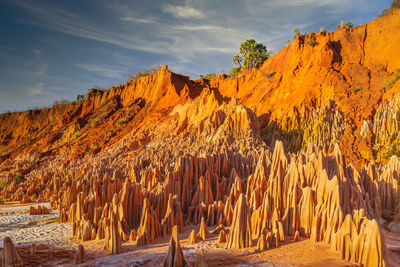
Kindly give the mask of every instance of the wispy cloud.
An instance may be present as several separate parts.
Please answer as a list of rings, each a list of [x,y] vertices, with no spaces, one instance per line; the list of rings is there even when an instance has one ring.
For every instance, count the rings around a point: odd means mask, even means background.
[[[160,23],[154,19],[141,18],[131,17],[124,17],[120,18],[121,21],[125,21],[138,23],[149,24],[155,24]]]
[[[205,14],[199,10],[196,9],[191,7],[183,6],[165,5],[167,6],[163,6],[163,10],[165,13],[169,13],[176,18],[182,18],[186,19],[190,18],[201,19],[205,17]]]
[[[44,84],[42,83],[38,83],[33,86],[28,88],[27,91],[28,96],[34,96],[43,94],[44,90]]]
[[[92,73],[99,75],[103,77],[107,77],[116,79],[120,78],[119,79],[123,78],[124,73],[125,75],[126,70],[122,68],[116,68],[109,65],[100,65],[88,63],[81,63],[74,65],[77,67],[85,70]]]
[[[38,57],[42,55],[43,55],[43,51],[40,50],[36,48],[35,47],[32,51],[34,56]]]

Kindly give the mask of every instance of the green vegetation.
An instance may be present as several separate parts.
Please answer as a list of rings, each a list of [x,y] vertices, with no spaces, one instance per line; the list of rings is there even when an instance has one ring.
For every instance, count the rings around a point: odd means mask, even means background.
[[[37,199],[37,195],[38,194],[34,193],[30,196],[31,201],[33,201]]]
[[[6,146],[0,146],[0,157],[4,156],[9,154],[10,152],[7,148]]]
[[[385,158],[388,159],[394,155],[398,156],[399,158],[400,156],[400,151],[398,149],[398,145],[396,144],[392,144],[390,148],[386,153]]]
[[[262,72],[262,76],[266,77],[267,78],[272,78],[276,73],[277,72],[266,73]]]
[[[239,76],[241,69],[241,67],[233,67],[229,74],[228,73],[228,77],[233,78],[237,78]]]
[[[92,120],[90,124],[91,127],[95,127],[99,122],[100,120],[97,118],[96,118]]]
[[[83,102],[85,99],[85,95],[82,95],[78,94],[77,97],[76,101],[79,103]]]
[[[356,86],[352,86],[350,89],[353,93],[357,93],[360,89],[360,88]]]
[[[382,13],[378,16],[381,17],[385,16],[391,13],[396,9],[400,9],[400,0],[395,0],[390,4],[392,5],[388,8],[386,8],[381,12]]]
[[[62,100],[57,100],[53,102],[53,106],[60,105],[69,104],[70,102],[69,100],[65,99],[60,99]]]
[[[129,121],[125,118],[121,118],[117,120],[116,123],[117,126],[120,126],[127,123]]]
[[[0,180],[0,190],[8,187],[9,185],[10,184],[6,181],[2,180]]]
[[[266,60],[271,56],[272,52],[267,50],[265,45],[262,43],[258,43],[253,39],[248,39],[241,44],[239,50],[239,54],[235,55],[232,60],[234,65],[241,67],[243,66],[249,68],[257,68]]]
[[[313,33],[311,33],[309,37],[309,39],[308,44],[313,47],[316,45],[317,45],[316,38],[315,39],[315,34]]]
[[[37,146],[33,146],[31,150],[29,152],[30,155],[37,153],[40,153],[39,148]]]
[[[75,133],[74,131],[73,138],[74,139],[75,139],[79,138],[82,134],[80,131],[76,131]]]
[[[218,76],[218,74],[214,73],[208,73],[204,75],[200,75],[200,78],[203,78],[209,80],[214,78]]]
[[[387,79],[385,83],[385,87],[386,89],[391,88],[399,79],[400,81],[400,67],[394,74]]]
[[[25,176],[21,174],[16,174],[14,178],[15,181],[18,182],[22,182],[26,180]]]
[[[141,77],[150,75],[155,73],[159,71],[162,67],[162,65],[157,65],[152,67],[151,67],[145,70],[139,72],[135,71],[131,74],[128,77],[128,81],[139,78]]]
[[[348,22],[344,21],[341,21],[337,28],[338,29],[349,29],[354,27],[354,26],[351,22],[347,21]]]
[[[301,35],[299,28],[296,28],[294,31],[294,35],[293,39],[295,39],[299,36]]]

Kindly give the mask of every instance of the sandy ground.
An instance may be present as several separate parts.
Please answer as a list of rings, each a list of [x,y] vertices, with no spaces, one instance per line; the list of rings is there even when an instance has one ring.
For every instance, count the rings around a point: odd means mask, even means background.
[[[208,266],[305,266],[309,267],[314,266],[334,267],[345,266],[353,266],[352,264],[338,260],[337,255],[330,250],[329,246],[323,243],[314,243],[309,240],[305,240],[297,242],[288,241],[284,243],[278,248],[271,249],[261,253],[255,253],[255,247],[240,250],[224,249],[225,243],[221,244],[217,244],[218,235],[214,234],[209,234],[206,241],[199,240],[195,245],[186,246],[187,239],[192,229],[199,230],[199,225],[187,225],[184,230],[179,236],[185,259],[190,266],[193,266],[199,251],[204,250]],[[169,242],[169,237],[165,237],[152,244],[147,246],[137,247],[135,242],[127,242],[123,244],[123,253],[118,255],[108,255],[88,261],[80,266],[162,266],[167,254]],[[103,242],[94,241],[85,242],[84,247],[99,248],[103,247]],[[209,227],[210,231],[216,227]],[[256,241],[252,242],[255,246]]]
[[[11,205],[0,205],[0,240],[2,240],[8,236],[11,238],[15,245],[29,245],[33,243],[38,244],[43,244],[62,247],[69,247],[71,246],[67,239],[72,234],[72,228],[70,224],[60,224],[56,222],[56,219],[59,215],[58,211],[54,210],[49,214],[43,215],[29,215],[29,206],[38,206],[38,204],[18,205]],[[50,208],[49,203],[40,203],[40,205],[44,205]],[[3,242],[0,242],[0,248],[3,248]]]
[[[73,266],[73,258],[79,242],[71,238],[71,223],[61,224],[57,223],[58,212],[54,211],[46,215],[28,215],[29,206],[38,204],[21,205],[17,204],[0,205],[0,240],[9,235],[17,248],[26,266]],[[223,244],[217,244],[218,235],[210,233],[205,241],[200,240],[195,245],[186,246],[188,236],[193,229],[199,230],[199,225],[187,225],[184,232],[179,235],[181,245],[183,249],[184,256],[189,266],[193,266],[199,251],[204,250],[208,266],[305,266],[309,267],[314,266],[334,267],[345,266],[356,266],[338,259],[337,254],[331,251],[328,245],[321,243],[314,243],[309,240],[304,240],[297,242],[292,242],[289,237],[278,248],[274,248],[261,253],[255,253],[256,240],[252,240],[254,247],[240,250],[225,249]],[[110,255],[103,250],[104,240],[83,242],[87,255],[87,262],[79,266],[162,266],[167,254],[169,242],[169,237],[159,239],[156,243],[147,246],[137,247],[135,242],[123,242],[123,252],[118,255]],[[388,233],[387,236],[389,248],[398,247],[398,236]],[[30,246],[34,242],[38,247],[38,252],[35,256],[30,254]],[[216,227],[209,227],[210,231]],[[49,203],[43,203],[49,207]],[[0,251],[3,245],[1,241]]]

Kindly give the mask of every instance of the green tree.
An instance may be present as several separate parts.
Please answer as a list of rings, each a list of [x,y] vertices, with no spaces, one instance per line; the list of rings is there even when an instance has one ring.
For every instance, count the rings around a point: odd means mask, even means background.
[[[82,95],[78,94],[77,97],[77,102],[79,102],[79,103],[84,101],[85,99],[85,95]]]
[[[386,15],[390,13],[394,10],[396,9],[400,9],[400,0],[394,0],[389,8],[385,8],[381,13],[379,16],[380,17],[386,16]]]
[[[267,50],[265,45],[262,43],[258,43],[253,39],[248,39],[242,43],[239,49],[239,54],[235,55],[232,60],[234,65],[241,67],[255,68],[260,66],[263,62],[269,58],[272,52]]]
[[[337,28],[340,29],[349,29],[355,26],[350,22],[342,21],[341,21]]]
[[[301,35],[299,28],[296,28],[294,31],[294,35],[293,39],[295,39],[299,36]]]

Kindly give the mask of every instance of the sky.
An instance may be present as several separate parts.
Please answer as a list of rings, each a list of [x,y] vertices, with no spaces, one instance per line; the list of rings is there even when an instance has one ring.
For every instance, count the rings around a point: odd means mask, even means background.
[[[197,0],[176,1],[156,0],[96,0],[42,1],[28,0],[0,0],[0,113],[4,112],[49,106],[55,101],[66,100],[75,100],[78,94],[86,94],[89,89],[95,86],[105,88],[125,82],[129,74],[160,64],[167,64],[170,70],[196,78],[205,73],[219,73],[221,69],[227,72],[232,68],[232,58],[244,40],[252,38],[265,44],[269,50],[276,52],[283,48],[286,41],[293,38],[293,30],[298,27],[301,32],[317,32],[322,26],[329,31],[334,30],[341,20],[350,21],[355,25],[364,24],[377,17],[382,10],[390,5],[391,0]]]

